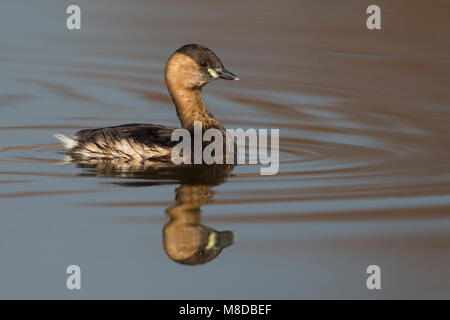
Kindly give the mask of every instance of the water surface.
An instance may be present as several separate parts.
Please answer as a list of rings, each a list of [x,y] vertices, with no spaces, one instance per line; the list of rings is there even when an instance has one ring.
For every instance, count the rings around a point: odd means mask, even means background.
[[[263,1],[253,2],[169,1],[77,1],[82,10],[82,31],[70,31],[65,28],[65,9],[72,1],[11,1],[2,4],[0,38],[0,298],[368,298],[450,298],[450,147],[450,47],[448,37],[450,5],[445,1],[377,1],[382,9],[382,31],[370,31],[365,28],[365,10],[371,1]],[[206,103],[227,128],[280,128],[280,173],[275,176],[259,176],[259,166],[244,165],[228,170],[188,172],[179,174],[152,167],[76,164],[65,161],[60,143],[51,136],[57,132],[75,133],[79,129],[136,122],[178,125],[175,110],[164,86],[163,69],[169,55],[184,43],[201,43],[216,51],[228,69],[240,76],[240,82],[217,81],[204,89]],[[213,231],[234,231],[235,243],[205,260],[195,255]],[[65,289],[66,267],[74,263],[82,268],[82,290],[76,292]],[[373,263],[382,269],[382,291],[366,290],[366,268]],[[188,258],[200,265],[180,264]]]

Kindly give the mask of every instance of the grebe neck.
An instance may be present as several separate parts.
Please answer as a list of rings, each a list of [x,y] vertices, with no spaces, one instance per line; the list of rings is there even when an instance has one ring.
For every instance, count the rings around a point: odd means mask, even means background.
[[[225,130],[218,120],[213,116],[211,112],[207,107],[204,102],[200,88],[189,89],[183,88],[175,88],[171,86],[168,86],[169,92],[176,107],[178,117],[183,128],[193,131],[194,127],[194,121],[201,121],[203,131],[212,128],[218,129],[224,132]]]
[[[225,131],[222,125],[214,117],[210,111],[206,106],[203,99],[201,91],[201,87],[205,84],[202,80],[202,76],[195,71],[198,67],[196,62],[189,57],[179,53],[174,53],[166,64],[165,73],[165,82],[177,110],[177,114],[183,128],[193,131],[195,121],[202,121],[203,131],[210,128],[214,128]]]

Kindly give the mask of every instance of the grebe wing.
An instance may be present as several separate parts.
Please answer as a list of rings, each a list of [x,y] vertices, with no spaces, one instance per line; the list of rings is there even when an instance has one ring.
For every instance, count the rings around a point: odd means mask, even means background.
[[[166,126],[151,124],[124,124],[124,125],[82,130],[75,134],[75,138],[78,145],[82,145],[90,142],[94,143],[99,140],[111,142],[125,140],[132,140],[133,142],[149,146],[158,145],[164,147],[173,147],[178,142],[174,141],[171,141],[171,134],[175,128]]]

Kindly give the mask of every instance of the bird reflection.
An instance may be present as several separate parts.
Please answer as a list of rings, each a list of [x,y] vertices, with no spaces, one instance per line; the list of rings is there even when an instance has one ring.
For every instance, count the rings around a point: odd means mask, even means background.
[[[176,204],[165,211],[170,216],[170,220],[163,228],[164,249],[171,259],[180,263],[193,265],[205,263],[215,258],[221,252],[223,248],[230,246],[234,241],[234,232],[230,231],[225,231],[219,232],[211,228],[201,224],[201,212],[200,207],[205,204],[209,203],[214,194],[211,190],[211,185],[187,185],[185,184],[176,189]]]
[[[166,213],[171,220],[163,226],[163,244],[165,252],[173,261],[187,265],[197,265],[206,263],[216,258],[224,248],[233,244],[235,239],[235,233],[231,231],[218,231],[201,223],[201,206],[210,203],[215,193],[211,188],[223,183],[230,176],[233,165],[190,165],[176,166],[159,163],[124,162],[115,160],[91,161],[72,161],[79,167],[85,169],[81,175],[105,177],[118,177],[138,179],[143,179],[143,181],[125,182],[114,182],[114,184],[126,187],[149,186],[167,184],[181,184],[175,191],[175,204],[166,209]]]

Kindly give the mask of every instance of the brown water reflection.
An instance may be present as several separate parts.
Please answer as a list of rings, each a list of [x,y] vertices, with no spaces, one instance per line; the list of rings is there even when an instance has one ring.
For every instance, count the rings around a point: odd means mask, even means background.
[[[182,264],[191,265],[204,264],[216,258],[224,248],[234,244],[235,233],[231,231],[218,231],[202,224],[201,211],[201,206],[213,203],[212,199],[215,193],[212,188],[223,183],[230,176],[233,165],[201,165],[175,166],[163,163],[159,165],[153,163],[131,162],[126,162],[122,160],[88,161],[80,162],[75,160],[72,162],[79,167],[87,170],[84,176],[94,175],[100,177],[132,178],[145,181],[129,182],[116,182],[110,183],[124,187],[142,187],[178,183],[182,183],[175,191],[175,204],[168,202],[153,202],[153,205],[162,206],[170,205],[165,211],[171,220],[163,226],[163,244],[165,252],[174,261]],[[123,206],[128,207],[136,204],[112,203],[107,205],[118,207]],[[96,202],[96,206],[104,205]]]
[[[85,297],[132,297],[203,298],[206,291],[213,298],[397,298],[448,297],[450,293],[449,259],[450,203],[450,43],[448,39],[450,5],[448,1],[378,0],[382,10],[382,31],[369,31],[365,28],[366,8],[373,1],[359,0],[225,2],[199,1],[77,1],[88,16],[82,32],[68,32],[64,27],[65,2],[28,3],[27,8],[18,1],[8,1],[8,9],[0,12],[1,20],[10,27],[2,29],[0,47],[1,88],[0,101],[0,253],[2,257],[0,297],[10,297],[16,288],[18,298],[37,288],[51,288],[35,297],[67,295],[54,278],[55,269],[77,260],[85,264],[97,282],[84,291]],[[280,128],[280,172],[275,176],[260,176],[258,166],[236,166],[232,175],[212,175],[209,181],[201,180],[210,174],[171,173],[167,168],[132,165],[72,163],[61,154],[62,148],[51,136],[58,131],[73,133],[79,129],[138,122],[179,126],[163,80],[163,65],[173,50],[188,42],[202,43],[217,52],[227,66],[240,75],[239,85],[217,82],[204,89],[206,103],[226,127]],[[211,225],[218,230],[235,230],[240,240],[209,263],[195,268],[185,268],[168,260],[164,248],[178,261],[204,247],[213,231],[203,225]],[[383,292],[368,292],[364,286],[366,265],[380,263],[385,279]],[[34,266],[42,277],[24,279],[29,273],[26,267],[39,261],[46,264]],[[33,11],[22,29],[14,20]],[[183,237],[169,237],[172,229],[187,228]],[[169,290],[162,274],[169,274],[173,281]],[[169,236],[161,244],[161,231],[163,224]],[[178,251],[178,243],[198,243]],[[112,285],[110,279],[123,282]]]

